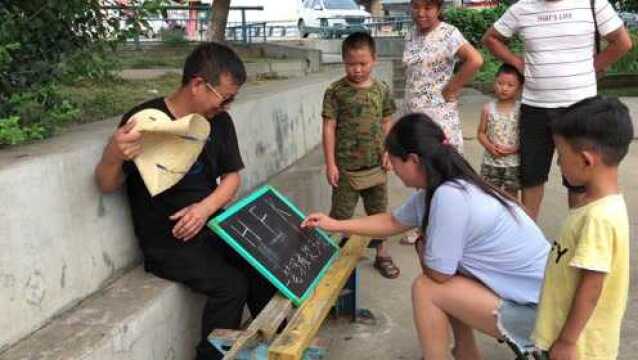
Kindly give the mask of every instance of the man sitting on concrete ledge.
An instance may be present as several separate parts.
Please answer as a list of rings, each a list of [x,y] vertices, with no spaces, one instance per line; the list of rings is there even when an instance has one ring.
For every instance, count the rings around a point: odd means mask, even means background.
[[[244,304],[248,305],[254,317],[265,306],[274,293],[274,288],[255,271],[205,225],[210,218],[221,211],[223,206],[231,201],[240,186],[240,170],[244,168],[232,119],[226,112],[247,76],[241,59],[228,47],[214,43],[206,43],[195,48],[185,61],[181,87],[169,96],[152,99],[134,108],[124,115],[118,128],[111,137],[95,170],[98,185],[102,192],[116,192],[125,181],[132,214],[134,229],[144,256],[145,270],[162,278],[183,283],[194,291],[207,296],[202,318],[202,337],[197,349],[197,359],[221,359],[222,355],[207,342],[207,336],[216,328],[239,329]],[[202,151],[193,165],[174,186],[152,197],[133,159],[142,153],[141,133],[134,130],[135,119],[131,116],[144,109],[158,109],[174,120],[193,113],[203,115],[210,123],[211,131]],[[177,172],[159,165],[157,171]]]

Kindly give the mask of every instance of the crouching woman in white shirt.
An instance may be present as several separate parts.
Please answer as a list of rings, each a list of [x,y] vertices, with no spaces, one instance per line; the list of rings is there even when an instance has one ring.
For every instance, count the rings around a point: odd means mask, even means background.
[[[471,329],[475,329],[505,341],[524,351],[534,347],[528,340],[533,326],[549,245],[535,223],[529,218],[516,201],[483,181],[464,158],[450,145],[440,127],[425,114],[409,114],[400,119],[392,128],[386,139],[386,146],[394,171],[406,186],[419,189],[406,203],[393,212],[354,219],[338,221],[319,213],[310,215],[302,222],[303,227],[323,229],[327,231],[382,237],[401,233],[419,227],[426,239],[416,247],[423,270],[412,285],[412,301],[414,318],[424,357],[429,360],[447,359],[449,355],[449,325],[453,329],[455,341],[453,352],[456,359],[481,358]]]

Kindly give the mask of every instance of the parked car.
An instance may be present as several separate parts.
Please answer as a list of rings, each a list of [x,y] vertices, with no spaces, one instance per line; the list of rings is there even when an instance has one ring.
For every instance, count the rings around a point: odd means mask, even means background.
[[[627,28],[632,29],[638,29],[638,14],[629,12],[620,12],[619,15],[625,24]]]
[[[363,22],[372,15],[361,8],[352,0],[304,0],[300,8],[298,24],[299,32],[302,37],[306,37],[311,33],[318,33],[323,36],[328,37],[338,37],[358,31],[369,31]]]

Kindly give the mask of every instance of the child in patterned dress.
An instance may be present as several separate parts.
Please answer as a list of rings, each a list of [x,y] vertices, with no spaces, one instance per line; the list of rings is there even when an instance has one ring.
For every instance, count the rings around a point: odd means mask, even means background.
[[[482,177],[490,184],[509,193],[517,199],[521,187],[520,183],[519,160],[518,150],[519,146],[519,117],[520,103],[518,99],[524,79],[518,70],[511,65],[503,64],[497,72],[494,87],[494,91],[496,98],[485,105],[482,110],[478,134],[479,141],[485,149],[480,172]]]

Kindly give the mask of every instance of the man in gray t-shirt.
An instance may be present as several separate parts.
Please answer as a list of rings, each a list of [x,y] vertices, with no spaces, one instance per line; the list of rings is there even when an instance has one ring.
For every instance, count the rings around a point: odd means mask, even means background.
[[[541,231],[519,206],[512,204],[512,213],[494,198],[473,185],[463,181],[456,182],[446,182],[435,191],[430,208],[423,262],[428,268],[447,275],[460,274],[477,279],[497,294],[500,298],[519,303],[537,303],[548,252],[550,247]],[[394,218],[403,225],[414,227],[421,226],[425,208],[424,191],[419,191],[393,213]]]

